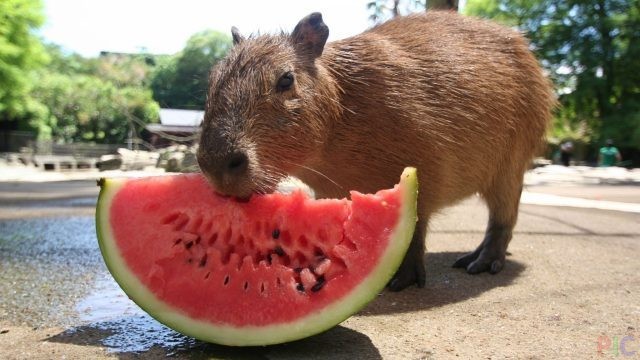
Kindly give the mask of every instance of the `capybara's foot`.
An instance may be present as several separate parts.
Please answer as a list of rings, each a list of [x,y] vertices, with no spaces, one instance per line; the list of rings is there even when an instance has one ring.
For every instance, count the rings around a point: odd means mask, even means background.
[[[495,274],[501,271],[504,266],[505,262],[506,249],[511,238],[512,232],[512,226],[507,226],[491,223],[483,241],[476,250],[457,259],[453,266],[455,268],[465,268],[468,274],[475,274],[483,272],[487,272]]]
[[[422,255],[418,260],[416,257],[409,256],[410,254],[407,255],[400,267],[392,279],[387,286],[390,291],[399,291],[414,284],[415,284],[420,288],[424,288],[426,281],[426,272]]]
[[[504,254],[501,256],[497,254],[490,255],[480,249],[465,255],[457,259],[453,266],[455,268],[465,268],[468,274],[475,274],[483,272],[488,272],[492,274],[495,274],[501,271],[504,265],[505,259]]]
[[[406,255],[400,267],[392,279],[387,286],[391,291],[400,291],[411,285],[415,284],[420,288],[424,288],[426,281],[426,272],[424,262],[424,246],[421,228],[418,228],[415,233]]]

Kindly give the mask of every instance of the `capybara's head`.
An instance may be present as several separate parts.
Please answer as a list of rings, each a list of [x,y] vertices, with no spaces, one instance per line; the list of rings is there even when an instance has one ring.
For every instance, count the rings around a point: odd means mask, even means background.
[[[291,34],[267,35],[244,37],[233,27],[232,32],[234,45],[227,57],[219,62],[212,70],[197,159],[201,170],[218,191],[224,194],[245,198],[254,193],[271,193],[283,177],[293,172],[318,154],[327,136],[328,109],[338,105],[332,104],[331,81],[325,70],[319,67],[316,60],[322,54],[329,32],[319,13],[313,13],[301,20]]]

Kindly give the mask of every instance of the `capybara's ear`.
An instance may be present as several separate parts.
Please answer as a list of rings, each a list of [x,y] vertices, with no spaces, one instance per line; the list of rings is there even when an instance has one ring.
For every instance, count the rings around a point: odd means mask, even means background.
[[[302,19],[296,26],[291,36],[294,45],[297,51],[310,56],[313,60],[321,55],[329,34],[329,29],[323,21],[321,13],[315,12]]]
[[[236,45],[240,43],[246,39],[240,34],[240,33],[237,27],[233,26],[232,26],[231,30],[233,42],[233,45]]]

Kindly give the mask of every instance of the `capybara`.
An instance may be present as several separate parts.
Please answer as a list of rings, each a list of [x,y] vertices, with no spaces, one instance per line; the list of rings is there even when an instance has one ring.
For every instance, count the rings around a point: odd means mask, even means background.
[[[448,12],[430,12],[395,18],[353,37],[326,43],[329,32],[320,13],[313,13],[302,19],[290,34],[243,36],[233,27],[232,32],[234,45],[227,56],[212,69],[197,159],[201,169],[210,182],[222,193],[246,199],[253,193],[271,193],[285,176],[292,175],[307,183],[318,197],[343,197],[352,189],[364,192],[374,192],[394,185],[405,166],[416,166],[420,180],[418,222],[412,244],[400,268],[387,287],[397,291],[415,283],[421,287],[425,285],[424,240],[429,219],[436,211],[478,192],[487,203],[490,213],[486,234],[479,248],[453,263],[471,274],[488,271],[495,274],[503,268],[506,250],[516,223],[524,173],[535,153],[540,149],[555,101],[550,84],[530,50],[527,42],[518,32],[493,23]]]

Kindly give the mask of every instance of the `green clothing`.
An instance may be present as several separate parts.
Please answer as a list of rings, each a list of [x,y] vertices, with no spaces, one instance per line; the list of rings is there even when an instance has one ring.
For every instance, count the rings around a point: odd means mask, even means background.
[[[608,147],[605,146],[600,149],[601,162],[600,165],[603,166],[613,166],[617,163],[618,159],[619,153],[618,149],[614,146]]]

